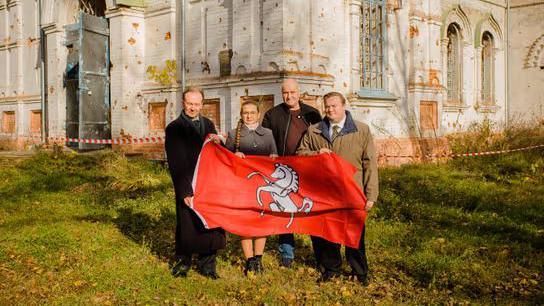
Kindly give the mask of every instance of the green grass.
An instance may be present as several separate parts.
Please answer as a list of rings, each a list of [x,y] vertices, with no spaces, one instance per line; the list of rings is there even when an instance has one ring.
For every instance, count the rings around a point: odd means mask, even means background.
[[[175,216],[174,197],[168,172],[161,165],[143,160],[128,160],[112,152],[89,155],[40,153],[28,160],[0,159],[0,304],[268,304],[369,304],[373,303],[446,304],[472,303],[481,304],[537,304],[543,302],[544,237],[544,150],[497,156],[459,159],[443,164],[412,165],[381,170],[381,198],[367,221],[367,246],[371,272],[371,284],[366,288],[345,279],[317,285],[318,272],[314,269],[310,240],[304,236],[297,236],[297,261],[293,269],[279,268],[276,238],[270,238],[264,260],[266,273],[260,277],[244,277],[242,271],[243,260],[237,237],[229,236],[228,248],[220,253],[217,267],[222,278],[214,282],[192,272],[187,279],[171,278],[169,265],[173,256]]]

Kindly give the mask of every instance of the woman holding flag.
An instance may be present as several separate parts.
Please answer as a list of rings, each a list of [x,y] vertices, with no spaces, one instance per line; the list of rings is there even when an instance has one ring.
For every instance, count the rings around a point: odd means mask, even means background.
[[[277,150],[271,129],[263,128],[259,123],[260,115],[258,104],[253,101],[247,101],[242,104],[240,113],[241,117],[236,128],[230,131],[229,130],[226,146],[230,151],[234,152],[236,156],[243,158],[247,155],[257,155],[275,157],[277,156]],[[241,237],[241,242],[243,251],[246,261],[244,272],[247,276],[247,272],[260,273],[263,271],[262,258],[266,242],[266,237]]]

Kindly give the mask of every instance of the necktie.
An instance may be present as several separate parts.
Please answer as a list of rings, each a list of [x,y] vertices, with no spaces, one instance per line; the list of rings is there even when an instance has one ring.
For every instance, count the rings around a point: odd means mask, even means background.
[[[334,142],[334,140],[338,135],[339,137],[340,131],[340,127],[337,125],[333,125],[332,141],[333,140]]]

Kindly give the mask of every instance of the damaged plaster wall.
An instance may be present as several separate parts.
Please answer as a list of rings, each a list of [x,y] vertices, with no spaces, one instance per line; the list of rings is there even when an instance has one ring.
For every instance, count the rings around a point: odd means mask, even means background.
[[[1,0],[0,5],[0,121],[10,118],[9,114],[14,114],[15,128],[4,129],[4,122],[1,123],[0,137],[4,140],[10,142],[15,146],[20,146],[29,141],[34,136],[39,136],[39,131],[30,131],[32,111],[40,111],[40,82],[39,39],[37,5],[36,1],[30,0],[9,1]]]
[[[510,114],[542,110],[542,57],[543,34],[533,30],[542,28],[542,1],[512,0],[510,73],[512,82],[506,95],[506,44],[507,0],[390,0],[384,1],[385,31],[385,84],[381,95],[371,96],[361,86],[361,62],[362,0],[298,1],[272,0],[145,0],[134,6],[115,6],[116,2],[108,0],[106,16],[110,22],[112,138],[126,138],[164,135],[159,127],[175,119],[181,111],[182,71],[187,75],[187,84],[204,87],[207,102],[214,103],[210,108],[217,116],[217,127],[225,132],[236,125],[242,100],[263,98],[276,104],[282,103],[280,84],[284,77],[296,78],[301,85],[301,92],[315,101],[328,91],[340,91],[348,97],[350,109],[356,118],[369,124],[376,138],[389,141],[398,149],[391,154],[412,154],[401,150],[411,146],[409,139],[425,137],[436,139],[448,133],[466,130],[471,123],[489,119],[498,123],[504,121],[507,109]],[[0,110],[17,111],[17,132],[12,137],[27,136],[31,108],[39,107],[39,70],[34,69],[38,61],[26,60],[37,56],[37,16],[27,13],[25,6],[36,4],[35,0],[0,1]],[[67,51],[64,45],[64,25],[75,22],[78,6],[76,0],[44,0],[43,27],[47,42],[47,90],[50,136],[61,137],[65,134],[66,93],[62,83]],[[452,23],[458,24],[462,38],[461,51],[460,103],[454,105],[447,101],[447,26]],[[493,101],[489,106],[482,103],[481,80],[482,35],[488,31],[494,38],[493,76],[494,80]],[[185,54],[182,54],[182,12],[186,11],[185,38]],[[435,122],[429,127],[422,116],[428,116]],[[21,93],[36,97],[22,101]],[[505,106],[509,94],[511,106]]]
[[[121,7],[110,9],[107,15],[110,21],[111,41],[111,58],[112,62],[111,77],[112,137],[117,138],[135,138],[150,136],[163,136],[164,132],[149,128],[156,125],[154,121],[157,117],[150,113],[154,105],[165,104],[165,113],[158,118],[167,118],[164,124],[176,118],[179,114],[180,86],[181,75],[178,63],[181,57],[179,51],[179,12],[178,1],[145,1],[144,8],[131,7]]]
[[[511,3],[512,8],[510,25],[511,37],[509,49],[510,62],[509,69],[511,83],[509,87],[510,91],[509,116],[514,123],[521,120],[528,121],[544,118],[544,6],[544,1],[518,0]]]
[[[447,39],[446,33],[448,25],[454,22],[460,26],[462,36],[462,75],[461,92],[462,98],[459,106],[447,105],[447,97],[445,92],[442,101],[442,113],[441,124],[444,133],[464,131],[473,123],[486,119],[503,124],[506,117],[506,56],[507,48],[505,43],[506,31],[506,1],[499,0],[486,2],[482,1],[449,1],[442,1],[441,11],[443,24],[441,30],[441,41],[439,42],[442,47],[440,58],[445,60]],[[481,37],[487,31],[493,35],[495,46],[493,69],[494,79],[494,103],[490,106],[485,106],[481,99],[481,64],[482,52]],[[441,79],[443,85],[446,78],[446,61],[442,62],[440,70],[444,72]]]

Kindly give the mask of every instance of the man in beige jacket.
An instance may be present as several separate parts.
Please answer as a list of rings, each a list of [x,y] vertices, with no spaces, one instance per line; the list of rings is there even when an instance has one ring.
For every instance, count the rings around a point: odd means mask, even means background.
[[[335,92],[330,92],[324,96],[325,118],[320,122],[311,126],[303,138],[297,151],[297,155],[307,155],[335,153],[349,162],[357,169],[354,178],[366,195],[367,201],[365,208],[368,212],[372,208],[378,196],[378,177],[377,158],[371,134],[368,125],[354,120],[349,112],[345,108],[346,101],[342,94]],[[322,282],[341,275],[342,258],[340,252],[340,245],[312,235],[312,242],[317,262],[322,269]],[[363,227],[359,248],[355,249],[346,247],[345,252],[346,258],[352,269],[352,276],[363,284],[367,284],[368,265],[366,256],[364,239],[365,231]]]

